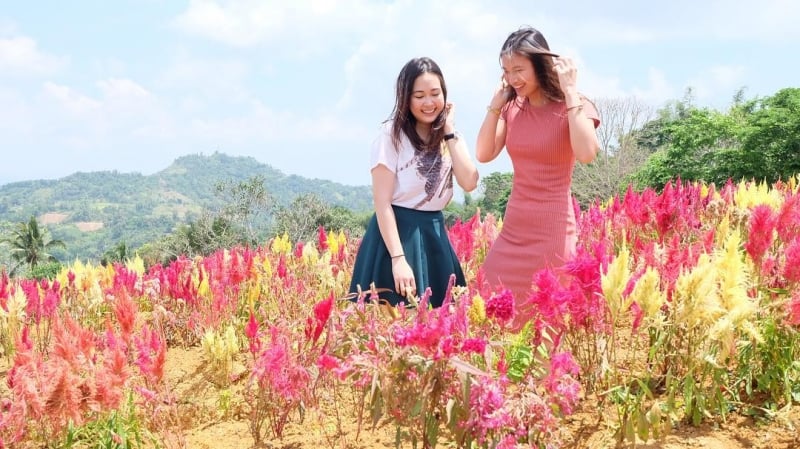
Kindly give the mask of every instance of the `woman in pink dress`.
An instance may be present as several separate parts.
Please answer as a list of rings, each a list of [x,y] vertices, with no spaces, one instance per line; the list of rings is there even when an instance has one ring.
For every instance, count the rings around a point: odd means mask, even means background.
[[[493,161],[506,147],[513,166],[513,183],[500,234],[490,250],[482,267],[487,281],[495,292],[507,287],[514,294],[516,313],[512,328],[518,330],[533,317],[528,301],[534,273],[545,268],[558,269],[575,253],[576,229],[571,190],[571,180],[575,160],[588,164],[595,158],[599,145],[595,130],[600,123],[595,106],[578,92],[576,68],[572,60],[552,53],[543,35],[535,29],[526,26],[509,35],[500,52],[500,61],[503,73],[500,83],[491,100],[477,138],[476,149],[477,160],[484,163]]]

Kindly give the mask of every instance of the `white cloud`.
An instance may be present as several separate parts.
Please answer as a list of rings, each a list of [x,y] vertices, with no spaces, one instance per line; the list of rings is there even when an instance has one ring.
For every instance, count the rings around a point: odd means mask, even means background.
[[[33,121],[32,119],[35,113],[28,101],[18,92],[10,89],[0,88],[0,122],[0,129],[5,141],[11,136],[20,135],[28,135],[34,130]]]
[[[800,2],[793,0],[762,0],[756,3],[745,1],[714,0],[710,5],[707,18],[714,18],[703,23],[705,27],[719,38],[729,40],[746,42],[783,41],[800,37]]]
[[[182,95],[189,94],[192,98],[215,99],[222,99],[226,101],[249,99],[249,95],[246,89],[246,79],[250,72],[250,67],[246,61],[229,58],[198,58],[185,54],[180,54],[167,66],[159,76],[158,84],[160,88]]]
[[[712,102],[718,98],[725,98],[732,97],[734,92],[740,88],[744,87],[746,70],[744,66],[739,65],[735,66],[715,66],[704,70],[693,77],[688,82],[688,86],[692,87],[697,99],[702,103]],[[728,106],[726,104],[714,106]]]
[[[631,93],[636,97],[641,99],[646,103],[659,105],[671,99],[676,98],[677,89],[669,82],[663,70],[652,67],[648,69],[648,74],[647,78],[648,82],[648,86],[636,86],[631,89]]]
[[[369,23],[381,14],[384,8],[378,3],[361,0],[300,0],[291,2],[279,0],[232,0],[226,1],[204,0],[192,0],[188,8],[174,20],[174,25],[184,32],[238,47],[244,47],[275,42],[286,45],[296,51],[305,51],[314,46],[323,46],[325,42],[320,36],[332,37],[360,30],[359,24]]]
[[[43,88],[45,96],[53,100],[68,114],[74,117],[79,116],[85,116],[101,109],[101,103],[67,86],[48,81],[44,83]]]
[[[0,38],[0,73],[6,73],[26,75],[40,75],[52,73],[65,64],[65,59],[56,57],[40,51],[35,40],[24,36],[16,36],[18,37]]]

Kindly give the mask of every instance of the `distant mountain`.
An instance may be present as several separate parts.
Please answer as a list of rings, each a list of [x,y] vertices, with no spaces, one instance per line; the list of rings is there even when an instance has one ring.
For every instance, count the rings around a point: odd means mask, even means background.
[[[62,261],[96,259],[107,249],[123,241],[133,249],[171,232],[180,224],[196,219],[205,210],[217,210],[222,200],[214,193],[217,183],[244,181],[258,175],[264,177],[266,190],[277,203],[287,205],[298,195],[313,193],[329,204],[341,206],[356,212],[364,212],[373,208],[370,186],[348,186],[325,180],[304,178],[296,175],[287,175],[250,157],[233,157],[218,152],[211,155],[194,154],[178,158],[167,168],[150,176],[112,171],[83,173],[79,172],[57,180],[44,180],[17,182],[0,186],[0,229],[13,223],[27,220],[32,215],[36,216],[54,238],[62,240],[67,244],[67,251],[55,253]]]

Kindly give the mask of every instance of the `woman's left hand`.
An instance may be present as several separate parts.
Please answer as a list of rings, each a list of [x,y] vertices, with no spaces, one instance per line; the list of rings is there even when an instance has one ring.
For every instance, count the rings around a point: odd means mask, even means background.
[[[446,118],[445,119],[445,125],[444,129],[446,134],[454,132],[455,128],[455,108],[453,104],[448,102],[445,107]]]
[[[561,90],[566,94],[576,91],[577,79],[577,69],[572,59],[571,58],[562,56],[554,59],[553,67],[558,77]]]

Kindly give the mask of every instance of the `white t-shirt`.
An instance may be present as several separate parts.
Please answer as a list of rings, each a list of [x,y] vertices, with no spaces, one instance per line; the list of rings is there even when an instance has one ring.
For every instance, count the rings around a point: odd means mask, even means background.
[[[395,173],[396,178],[392,204],[407,208],[428,211],[438,211],[444,209],[451,199],[453,194],[453,184],[452,161],[444,143],[440,152],[420,152],[415,149],[405,134],[401,133],[400,147],[399,151],[392,142],[391,129],[393,121],[388,121],[381,126],[381,130],[378,136],[374,141],[371,148],[370,171],[380,164],[387,167],[391,172]]]

